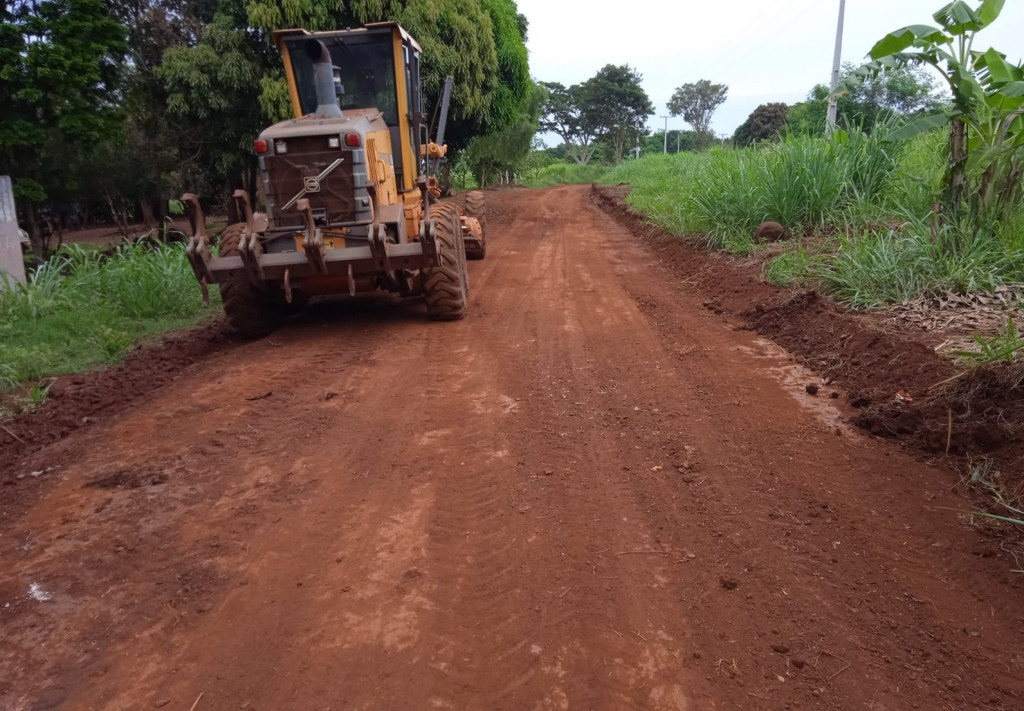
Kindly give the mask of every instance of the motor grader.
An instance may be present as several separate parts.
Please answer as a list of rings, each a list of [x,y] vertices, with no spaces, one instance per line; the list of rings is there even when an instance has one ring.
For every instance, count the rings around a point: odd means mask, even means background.
[[[403,28],[391,22],[370,24],[362,28],[314,33],[296,29],[274,31],[272,38],[282,57],[294,117],[265,129],[254,143],[266,213],[254,213],[247,191],[237,189],[233,196],[241,221],[223,230],[215,257],[198,196],[189,193],[182,196],[193,227],[186,254],[207,298],[207,285],[218,283],[228,324],[242,336],[256,337],[267,334],[294,308],[319,295],[387,290],[407,297],[424,296],[428,315],[435,320],[458,320],[466,314],[468,285],[466,259],[485,257],[483,192],[468,193],[464,210],[449,202],[439,202],[438,170],[445,159],[444,131],[451,93],[451,77],[444,85],[433,138],[424,112],[420,76],[421,48]]]

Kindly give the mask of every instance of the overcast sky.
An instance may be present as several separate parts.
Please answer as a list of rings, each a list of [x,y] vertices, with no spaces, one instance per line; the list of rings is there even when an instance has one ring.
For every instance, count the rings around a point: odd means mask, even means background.
[[[712,130],[730,135],[761,102],[781,101],[791,104],[803,100],[815,84],[829,82],[840,0],[634,0],[612,3],[577,0],[516,0],[520,11],[529,19],[530,72],[539,81],[559,81],[567,86],[587,79],[605,64],[628,64],[639,71],[658,114],[649,124],[659,130],[664,126],[665,105],[676,86],[703,79],[729,86],[728,100],[715,114]],[[931,16],[947,0],[847,0],[843,61],[860,62],[876,41],[888,32],[912,24],[934,24]],[[1009,0],[997,24],[980,34],[975,48],[994,46],[1017,62],[1024,56],[1024,0]],[[681,117],[669,119],[669,129],[687,128]]]

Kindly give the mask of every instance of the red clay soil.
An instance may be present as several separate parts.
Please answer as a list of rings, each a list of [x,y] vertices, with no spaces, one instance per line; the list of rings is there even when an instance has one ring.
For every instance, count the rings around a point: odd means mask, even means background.
[[[814,292],[778,288],[760,279],[761,264],[713,254],[668,235],[643,221],[624,203],[629,186],[593,187],[592,196],[596,203],[644,238],[666,266],[706,297],[705,308],[740,319],[750,328],[781,345],[826,381],[842,385],[857,412],[853,420],[876,436],[904,438],[929,453],[995,457],[1006,463],[1008,473],[1024,472],[1024,391],[1007,385],[1006,367],[964,376],[963,370],[923,341],[925,335],[886,327],[869,314],[850,312]]]
[[[67,244],[91,244],[99,246],[103,246],[121,243],[123,239],[116,226],[108,224],[79,230],[65,230],[62,234],[62,243]],[[148,227],[142,223],[135,223],[128,226],[128,234],[133,237],[145,234],[155,229],[158,234],[163,230],[163,224]],[[179,217],[166,225],[168,230],[189,233],[190,227],[187,219]]]
[[[26,471],[26,459],[30,454],[60,441],[78,429],[93,426],[119,414],[167,383],[188,375],[188,367],[212,353],[231,349],[231,340],[220,318],[206,325],[166,335],[157,343],[136,348],[119,364],[103,369],[57,378],[50,389],[48,398],[42,406],[13,417],[0,419],[0,531],[7,518],[22,511],[34,499],[29,493],[42,491],[41,471],[50,465],[39,464],[40,469]]]
[[[491,194],[488,259],[471,263],[471,312],[463,322],[429,323],[421,303],[326,303],[266,339],[215,351],[133,404],[17,462],[14,474],[43,470],[26,506],[5,517],[0,540],[0,705],[6,711],[167,709],[173,711],[373,709],[931,710],[1024,708],[1024,596],[1011,554],[984,539],[956,513],[965,501],[949,489],[956,476],[849,425],[846,401],[804,391],[815,376],[731,314],[715,314],[672,262],[593,205],[586,186]],[[14,477],[13,497],[35,479]],[[734,289],[751,293],[762,287],[736,280]]]

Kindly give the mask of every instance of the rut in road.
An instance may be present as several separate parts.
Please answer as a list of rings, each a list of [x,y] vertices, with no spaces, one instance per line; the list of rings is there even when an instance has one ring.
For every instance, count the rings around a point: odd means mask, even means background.
[[[589,203],[586,187],[496,194],[491,198],[488,260],[472,264],[470,316],[455,324],[429,324],[418,305],[369,302],[324,305],[280,332],[194,366],[191,375],[105,426],[79,432],[41,455],[62,466],[60,481],[4,532],[0,594],[8,601],[0,657],[0,708],[188,709],[201,692],[201,709],[906,709],[1021,708],[1020,591],[999,563],[973,555],[977,542],[950,511],[949,475],[847,428],[841,408],[802,393],[809,377],[777,348],[705,311],[689,285],[674,283],[640,242]],[[25,595],[32,585],[51,599],[44,602]]]

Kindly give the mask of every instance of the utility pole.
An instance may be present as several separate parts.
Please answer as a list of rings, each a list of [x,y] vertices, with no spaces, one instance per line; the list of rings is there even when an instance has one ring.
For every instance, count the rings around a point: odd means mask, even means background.
[[[845,6],[847,0],[840,0],[840,6],[832,73],[830,93],[827,116],[827,126],[830,131],[835,128],[837,113],[837,99],[835,95],[838,88],[841,60],[842,47],[844,28]]]
[[[665,120],[664,139],[664,153],[667,154],[667,148],[668,126],[667,128],[668,120],[669,116],[661,116]]]

